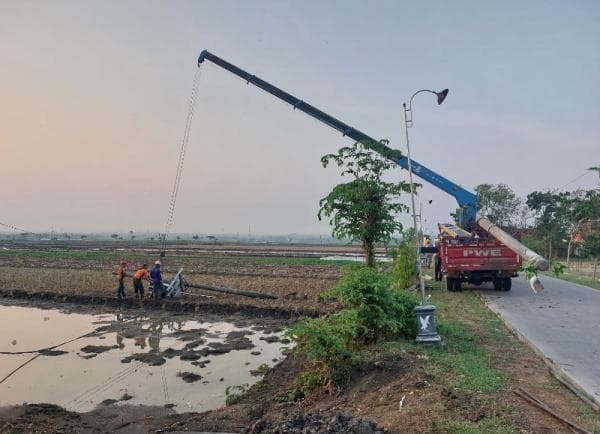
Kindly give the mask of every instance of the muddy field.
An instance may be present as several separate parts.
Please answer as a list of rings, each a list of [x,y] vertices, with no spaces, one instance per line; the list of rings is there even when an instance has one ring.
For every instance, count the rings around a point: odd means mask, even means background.
[[[185,431],[242,432],[393,432],[490,432],[551,433],[572,431],[553,417],[523,401],[513,393],[519,386],[530,390],[561,414],[595,432],[600,432],[600,418],[551,376],[542,360],[514,338],[471,292],[452,294],[436,289],[432,294],[444,322],[465,326],[472,336],[473,351],[489,351],[489,364],[497,368],[505,384],[494,391],[460,386],[469,375],[453,368],[451,358],[424,350],[410,342],[391,342],[373,346],[354,370],[348,386],[331,394],[322,389],[306,397],[298,394],[296,381],[308,365],[302,357],[283,356],[261,368],[254,386],[236,402],[204,413],[178,409],[151,401],[133,403],[115,391],[113,401],[77,412],[31,399],[25,404],[0,409],[0,432],[162,432]],[[208,254],[166,256],[163,260],[165,275],[170,276],[183,266],[186,280],[275,294],[278,300],[245,299],[197,290],[183,301],[140,302],[130,297],[124,302],[115,299],[116,283],[112,274],[121,256],[135,264],[154,259],[150,254],[123,250],[106,254],[41,251],[0,254],[0,288],[4,304],[56,309],[86,315],[123,315],[127,318],[180,315],[193,319],[205,314],[223,318],[245,318],[244,329],[257,319],[284,327],[303,313],[321,316],[338,308],[333,302],[320,302],[319,293],[335,284],[342,264],[300,260],[296,257]],[[195,398],[202,395],[202,381],[189,373],[201,376],[221,357],[229,357],[228,353],[213,359],[202,367],[193,365],[181,370],[181,377],[168,377]],[[125,348],[135,354],[141,351],[133,336],[125,338]],[[99,354],[95,358],[120,354],[116,339],[108,352]],[[169,356],[168,346],[159,346],[157,354],[169,364]],[[204,342],[193,348],[198,353],[208,351]],[[468,349],[455,362],[470,361]],[[181,341],[181,348],[169,343],[173,350],[180,351],[191,341]],[[133,289],[128,280],[126,292],[129,297]],[[83,344],[75,348],[84,357]],[[144,363],[134,357],[129,363]],[[206,359],[204,354],[198,354],[200,362]],[[169,326],[166,334],[175,333]],[[207,337],[198,335],[196,341]]]
[[[90,314],[76,305],[66,305],[59,309],[51,303],[38,303],[36,308],[19,301],[8,304],[0,305],[0,327],[8,338],[0,341],[0,402],[14,405],[33,400],[59,405],[68,410],[80,412],[90,411],[99,406],[124,405],[163,406],[178,413],[211,410],[225,405],[225,389],[243,384],[251,385],[259,380],[266,369],[275,365],[285,358],[282,351],[289,342],[282,334],[285,322],[263,318],[259,321],[251,317],[232,315],[226,317],[202,313],[182,314],[152,310],[144,312],[133,310]]]
[[[249,256],[225,256],[220,254],[197,256],[168,256],[162,259],[163,278],[166,283],[182,266],[185,279],[191,283],[230,287],[275,295],[277,299],[256,299],[230,295],[195,289],[190,289],[184,301],[204,307],[215,305],[214,310],[224,306],[236,306],[240,309],[255,307],[267,309],[278,309],[285,312],[296,313],[327,312],[336,307],[330,303],[326,304],[319,300],[319,294],[334,285],[340,271],[339,265],[324,262],[318,265],[298,263],[284,263],[264,262],[262,258]],[[48,292],[73,297],[83,296],[108,299],[116,297],[117,282],[113,274],[118,265],[119,257],[130,261],[128,268],[130,276],[141,262],[153,263],[155,257],[135,252],[125,252],[107,257],[102,255],[76,256],[66,253],[61,253],[38,256],[20,255],[0,255],[0,290],[22,290],[32,293]],[[126,280],[126,296],[133,300],[134,294],[132,280],[129,276]]]

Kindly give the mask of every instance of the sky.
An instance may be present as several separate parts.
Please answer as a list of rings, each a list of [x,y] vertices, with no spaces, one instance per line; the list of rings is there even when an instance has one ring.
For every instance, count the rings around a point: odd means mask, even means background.
[[[376,138],[389,139],[392,148],[406,149],[402,106],[416,90],[450,88],[448,99],[439,107],[432,94],[419,94],[413,101],[414,125],[409,131],[413,159],[470,190],[480,183],[506,183],[522,197],[533,190],[597,188],[598,177],[585,169],[600,164],[600,2],[594,1],[341,1],[46,1],[0,1],[0,220],[32,231],[162,231],[165,225],[198,54],[205,48]],[[351,142],[334,131],[208,62],[202,65],[197,99],[172,231],[196,233],[329,234],[328,224],[317,220],[318,201],[343,179],[335,168],[322,168],[319,157]],[[451,196],[426,184],[419,195],[426,230],[432,231],[438,221],[448,221],[457,204]],[[407,180],[407,172],[398,168],[389,174],[389,180]],[[410,216],[401,218],[409,226]]]

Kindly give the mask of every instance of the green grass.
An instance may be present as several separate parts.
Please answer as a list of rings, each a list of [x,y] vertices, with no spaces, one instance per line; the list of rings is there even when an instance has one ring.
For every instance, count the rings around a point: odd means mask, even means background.
[[[507,434],[518,433],[519,431],[510,427],[506,421],[497,417],[488,417],[490,418],[485,418],[478,423],[474,423],[469,421],[462,421],[442,420],[441,425],[448,433],[457,434],[477,434],[481,433],[492,434]]]
[[[439,323],[438,332],[443,336],[445,343],[444,347],[428,349],[427,353],[436,364],[436,368],[446,372],[453,372],[449,382],[449,386],[472,392],[493,392],[499,390],[504,384],[504,373],[492,366],[492,357],[488,350],[481,346],[478,338],[473,331],[458,322],[443,321]]]
[[[145,253],[122,251],[92,251],[63,249],[57,250],[11,249],[2,249],[0,252],[0,257],[20,258],[63,259],[88,260],[117,260],[123,258],[128,258],[133,259],[137,258],[144,259],[152,254]],[[224,255],[216,254],[214,255],[182,255],[172,256],[169,258],[180,258],[202,260],[210,259],[212,262],[229,263],[237,263],[283,265],[322,265],[341,266],[355,263],[356,262],[345,260],[322,260],[317,257],[268,256],[230,255]]]
[[[123,257],[125,252],[86,251],[74,250],[45,250],[23,249],[2,249],[0,252],[0,257],[21,258],[43,258],[54,259],[58,258],[75,259],[111,259]],[[141,255],[137,254],[129,256],[143,256]]]
[[[594,280],[592,276],[567,272],[564,273],[558,276],[548,272],[542,274],[545,274],[549,276],[558,278],[570,282],[575,283],[586,286],[596,289],[600,289],[600,280]]]

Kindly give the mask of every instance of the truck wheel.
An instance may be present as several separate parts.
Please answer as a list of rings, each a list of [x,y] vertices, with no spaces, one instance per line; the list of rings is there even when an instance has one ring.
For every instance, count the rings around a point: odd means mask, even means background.
[[[512,282],[511,278],[505,278],[501,280],[503,281],[502,289],[504,291],[509,291],[511,290]]]
[[[461,291],[461,283],[460,279],[456,278],[448,278],[447,276],[446,280],[446,284],[448,291],[454,292],[458,292]]]
[[[503,279],[502,279],[497,278],[493,280],[493,284],[494,290],[499,291],[503,290]]]
[[[443,277],[441,269],[441,262],[438,256],[436,254],[434,257],[434,267],[435,281],[441,281]]]

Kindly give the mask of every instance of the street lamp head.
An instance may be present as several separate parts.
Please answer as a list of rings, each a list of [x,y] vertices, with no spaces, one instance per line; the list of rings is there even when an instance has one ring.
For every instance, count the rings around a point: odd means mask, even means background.
[[[438,105],[442,104],[442,103],[446,98],[448,94],[449,90],[450,89],[445,89],[439,92],[436,92]]]

